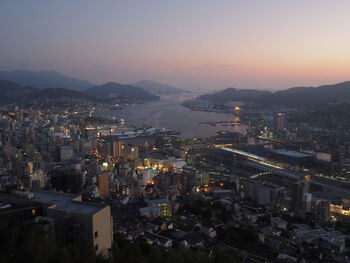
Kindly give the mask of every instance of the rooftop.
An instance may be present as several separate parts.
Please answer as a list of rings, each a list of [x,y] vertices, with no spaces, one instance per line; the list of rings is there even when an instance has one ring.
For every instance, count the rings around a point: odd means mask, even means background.
[[[156,205],[164,203],[169,203],[171,202],[167,199],[156,199],[154,200],[148,200],[147,202],[149,206]]]
[[[272,152],[276,153],[277,154],[291,157],[300,158],[305,158],[312,157],[312,155],[296,151],[290,150],[284,150],[280,149],[282,150],[273,150]]]
[[[141,208],[138,210],[142,213],[147,212],[160,212],[161,208],[160,207],[156,207],[148,206],[146,207]]]
[[[43,203],[55,205],[55,209],[72,213],[76,213],[80,214],[91,215],[95,213],[104,208],[102,205],[95,204],[74,200],[80,197],[80,195],[68,194],[57,193],[49,192],[35,192],[32,200]]]
[[[175,168],[182,168],[186,165],[188,164],[186,162],[182,160],[177,160],[179,161],[174,161],[168,162],[171,164],[175,166],[177,167]]]
[[[43,206],[41,204],[31,199],[24,199],[16,197],[12,195],[4,194],[0,194],[0,214],[5,214],[10,211],[13,211],[18,209],[20,210],[26,208],[30,208],[39,207]]]

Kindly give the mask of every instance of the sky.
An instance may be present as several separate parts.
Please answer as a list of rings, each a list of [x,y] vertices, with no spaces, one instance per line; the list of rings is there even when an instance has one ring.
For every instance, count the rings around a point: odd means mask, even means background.
[[[263,89],[285,89],[293,86],[318,85],[350,80],[350,1],[329,0],[133,0],[0,0],[0,70],[54,70],[66,75],[90,81],[96,84],[101,84],[108,81],[127,83],[148,79],[173,85],[177,87],[198,90],[218,90],[229,87]]]

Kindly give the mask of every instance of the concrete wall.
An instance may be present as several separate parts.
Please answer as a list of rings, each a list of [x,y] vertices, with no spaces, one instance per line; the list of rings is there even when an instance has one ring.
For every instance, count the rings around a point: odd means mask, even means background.
[[[100,252],[107,249],[111,248],[112,243],[113,239],[113,227],[111,214],[110,207],[108,206],[95,213],[92,217],[93,217],[92,223],[93,222],[92,228],[93,232],[93,240],[94,246],[98,245],[98,251]],[[95,237],[95,236],[95,232],[97,232],[99,236]]]

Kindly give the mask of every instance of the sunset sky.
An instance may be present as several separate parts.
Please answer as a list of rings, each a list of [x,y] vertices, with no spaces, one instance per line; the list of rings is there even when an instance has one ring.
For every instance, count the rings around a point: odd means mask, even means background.
[[[284,89],[292,86],[325,84],[350,80],[350,1],[324,0],[186,0],[35,0],[0,0],[0,70],[53,70],[98,84],[108,81],[129,83],[144,79],[149,79],[170,84],[182,88],[210,90],[217,90],[232,86],[239,88]]]

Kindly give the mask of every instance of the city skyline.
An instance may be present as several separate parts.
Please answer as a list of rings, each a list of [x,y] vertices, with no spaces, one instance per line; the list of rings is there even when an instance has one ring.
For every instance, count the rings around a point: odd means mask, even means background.
[[[118,1],[98,3],[94,1],[71,1],[50,2],[38,0],[24,2],[3,1],[0,13],[1,18],[0,31],[2,35],[0,70],[53,70],[98,84],[108,81],[130,83],[145,79],[167,83],[180,88],[210,90],[217,90],[233,86],[242,89],[251,88],[276,90],[297,86],[319,85],[349,80],[347,75],[350,64],[350,57],[346,52],[350,42],[350,38],[344,33],[350,19],[346,12],[350,4],[344,1],[331,2],[327,1],[294,1],[289,3],[277,1],[264,2],[230,1],[178,1],[174,2],[166,1]]]
[[[2,0],[0,6],[0,263],[75,263],[79,262],[100,263],[215,263],[350,262],[350,79],[348,74],[350,37],[346,34],[350,19],[348,13],[350,2],[318,0],[301,1],[221,0],[103,0],[62,0],[58,1],[38,0],[19,1]]]

